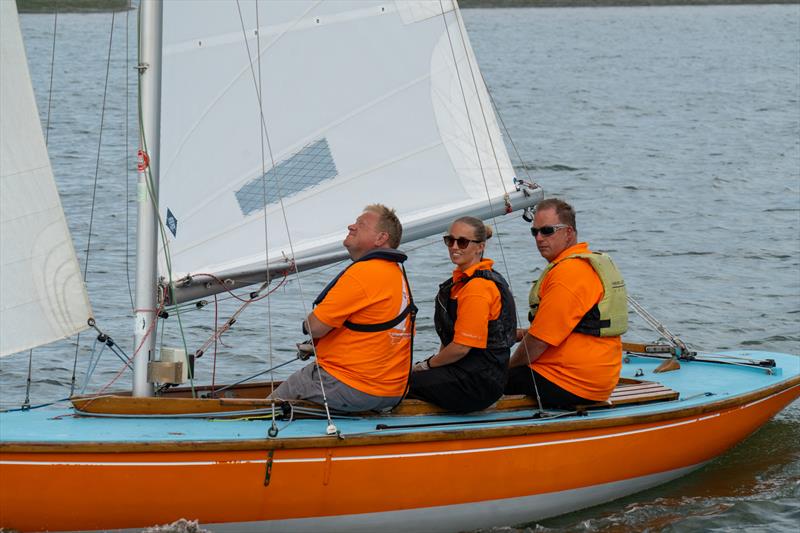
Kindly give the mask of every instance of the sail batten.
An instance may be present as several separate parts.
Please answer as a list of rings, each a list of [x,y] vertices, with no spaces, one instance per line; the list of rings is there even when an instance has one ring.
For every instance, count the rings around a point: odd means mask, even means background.
[[[65,219],[46,148],[29,73],[15,2],[0,2],[0,135],[0,297],[0,357],[32,348],[68,337],[86,328],[92,312],[71,238]]]
[[[277,271],[293,261],[296,266],[319,265],[322,257],[340,257],[344,229],[367,204],[383,203],[395,209],[409,236],[422,237],[437,231],[454,214],[502,213],[504,196],[515,191],[513,169],[463,25],[453,2],[342,0],[248,1],[207,0],[201,4],[165,2],[161,132],[161,177],[159,199],[161,218],[169,221],[168,246],[161,245],[159,261],[160,277],[167,280],[200,273],[264,278],[267,269]],[[430,212],[436,224],[418,224]]]

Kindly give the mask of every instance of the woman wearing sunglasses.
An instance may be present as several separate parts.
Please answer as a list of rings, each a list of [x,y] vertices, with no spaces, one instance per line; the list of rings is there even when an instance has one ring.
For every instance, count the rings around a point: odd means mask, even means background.
[[[415,363],[410,381],[409,397],[421,399],[453,412],[468,412],[487,408],[503,394],[511,346],[515,343],[516,327],[516,312],[512,296],[506,280],[492,269],[493,261],[483,257],[486,242],[492,235],[491,229],[475,217],[462,217],[453,222],[443,239],[451,261],[456,267],[451,278],[442,283],[435,300],[434,324],[441,343],[440,350],[425,360]]]

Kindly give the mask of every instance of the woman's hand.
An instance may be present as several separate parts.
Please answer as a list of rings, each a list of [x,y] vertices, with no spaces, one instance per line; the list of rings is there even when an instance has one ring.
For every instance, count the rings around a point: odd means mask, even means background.
[[[412,371],[417,372],[430,370],[431,368],[429,361],[437,354],[434,354],[424,360],[416,362],[413,366]]]

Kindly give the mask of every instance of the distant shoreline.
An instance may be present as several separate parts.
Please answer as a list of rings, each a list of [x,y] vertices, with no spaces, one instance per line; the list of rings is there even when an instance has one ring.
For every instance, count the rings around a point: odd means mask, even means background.
[[[459,6],[466,9],[475,8],[550,7],[603,7],[660,6],[702,5],[743,5],[752,4],[756,5],[773,4],[800,4],[800,0],[459,0]],[[59,12],[93,12],[122,11],[130,9],[132,0],[16,0],[19,13],[50,13],[56,11],[56,5]]]

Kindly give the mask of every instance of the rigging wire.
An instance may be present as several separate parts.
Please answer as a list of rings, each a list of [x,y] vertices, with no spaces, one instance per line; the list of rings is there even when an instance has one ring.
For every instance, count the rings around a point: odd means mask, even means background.
[[[265,207],[264,216],[264,235],[266,279],[266,286],[270,285],[271,279],[269,256],[269,239],[268,220],[266,208],[267,202],[266,187],[267,183],[266,176],[266,165],[264,149],[265,140],[264,122],[259,120],[260,143],[262,171],[262,200]],[[258,73],[258,94],[259,116],[263,116],[263,96],[260,32],[258,1],[255,6],[256,18],[256,38]],[[267,299],[267,324],[268,356],[271,394],[274,393],[274,382],[273,341],[271,303],[271,299]],[[270,434],[278,432],[275,420],[276,414],[276,404],[274,399],[271,403],[272,417],[272,425],[270,429]]]
[[[459,29],[461,40],[476,96],[479,106],[497,170],[498,174],[498,179],[505,193],[508,194],[505,184],[502,179],[502,170],[492,136],[491,130],[481,96],[480,89],[473,67],[467,44],[467,38],[464,32],[464,27],[463,20],[460,16],[460,11],[456,8],[454,12],[457,24]],[[510,273],[500,233],[498,230],[497,234],[498,244],[507,278],[511,279]],[[489,190],[488,183],[485,174],[482,172],[483,181],[488,201],[491,207],[491,196]],[[479,164],[483,165],[480,160],[480,152],[477,146],[477,139],[475,142]],[[497,227],[496,215],[492,214],[492,225]],[[519,323],[519,313],[517,310],[517,320]],[[489,92],[488,86],[485,87],[488,94]],[[466,105],[466,95],[464,95],[465,103]]]
[[[470,113],[463,82],[458,67],[454,46],[447,22],[443,1],[439,0],[443,21],[447,35],[463,101],[467,118],[472,135],[478,161],[491,212],[494,212],[485,172],[482,163],[475,130]],[[500,176],[502,180],[499,162],[494,146],[483,106],[468,51],[460,17],[458,7],[453,3],[454,17],[458,25],[467,63],[471,73],[473,84],[490,141]],[[541,401],[533,370],[530,366],[531,360],[527,347],[524,343],[525,348],[540,412],[542,408]],[[498,243],[507,277],[511,279],[507,261],[498,230]],[[492,223],[496,226],[496,217],[492,214]],[[520,322],[519,310],[516,310],[517,322]]]
[[[253,67],[253,58],[248,44],[246,31],[239,0],[236,2],[240,20],[243,38],[247,53],[251,72],[259,104],[260,118],[262,126],[262,132],[269,154],[272,169],[276,169],[274,153],[272,149],[269,133],[263,111],[262,95],[260,91],[259,81]],[[277,193],[291,256],[296,257],[292,236],[289,225],[280,184],[280,174],[276,172],[275,178]],[[318,369],[319,382],[325,410],[327,415],[328,423],[327,434],[334,434],[338,431],[331,418],[327,397],[321,375]],[[294,267],[304,316],[308,316],[308,307],[304,293],[300,272]],[[322,2],[320,0],[307,8],[301,16],[295,19],[292,27]],[[316,347],[312,336],[311,344],[316,354]],[[320,367],[316,357],[313,363]],[[264,215],[266,218],[266,205]]]
[[[129,40],[130,27],[129,16],[130,10],[126,10],[125,19],[125,110],[124,156],[125,198],[125,268],[132,315],[135,307],[132,285],[130,262],[130,186],[131,182],[130,175],[128,147],[130,146],[129,139],[129,129],[130,111],[129,107],[130,99],[130,90],[129,73],[131,69],[130,61]]]
[[[48,146],[50,126],[51,112],[54,71],[55,59],[56,43],[58,16],[58,6],[56,3],[54,11],[53,40],[52,39],[50,72],[48,96],[48,100],[47,115],[45,131],[45,145]]]
[[[100,160],[108,87],[115,22],[115,18],[116,12],[112,12],[111,25],[109,36],[106,68],[102,101],[95,170],[93,183],[91,207],[87,241],[83,271],[83,281],[85,285],[88,278],[89,263],[91,248],[91,241],[96,203],[97,187],[99,179]],[[80,332],[77,336],[70,387],[70,396],[74,393],[76,382],[77,360],[80,347]]]

